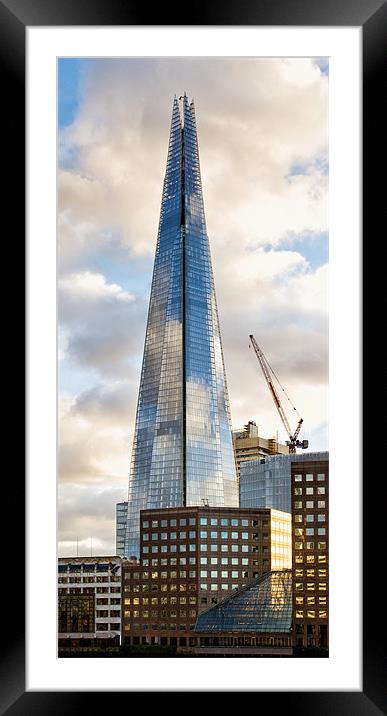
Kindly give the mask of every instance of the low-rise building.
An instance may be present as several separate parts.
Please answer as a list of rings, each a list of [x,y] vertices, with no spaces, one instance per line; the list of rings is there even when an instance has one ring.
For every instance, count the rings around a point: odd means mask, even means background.
[[[107,646],[118,646],[121,641],[122,561],[119,556],[103,556],[101,557],[67,557],[58,559],[58,640],[59,648],[65,647],[94,646],[103,644]]]

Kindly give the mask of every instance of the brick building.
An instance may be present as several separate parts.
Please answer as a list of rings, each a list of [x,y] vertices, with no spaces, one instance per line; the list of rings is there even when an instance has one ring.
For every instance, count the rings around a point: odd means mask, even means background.
[[[328,557],[329,535],[329,463],[321,452],[321,458],[292,463],[291,470],[292,500],[292,543],[293,565],[293,637],[295,646],[328,646],[328,612],[329,608]]]
[[[139,565],[123,564],[123,642],[130,644],[152,643],[169,644],[184,647],[195,645],[197,640],[194,630],[197,617],[200,612],[217,603],[245,584],[275,569],[287,569],[291,567],[291,515],[271,509],[242,509],[204,506],[146,510],[140,512],[140,546],[141,556]]]

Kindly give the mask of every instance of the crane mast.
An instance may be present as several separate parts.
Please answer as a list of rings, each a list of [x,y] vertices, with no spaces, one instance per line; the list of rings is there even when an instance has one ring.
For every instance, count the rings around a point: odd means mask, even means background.
[[[286,442],[289,448],[289,453],[295,453],[298,446],[304,449],[308,447],[308,440],[300,441],[297,439],[300,432],[303,421],[301,417],[293,434],[290,425],[271,377],[272,370],[263,352],[257,343],[253,335],[249,335],[250,340],[262,369],[265,379],[267,383],[283,425],[289,438]]]

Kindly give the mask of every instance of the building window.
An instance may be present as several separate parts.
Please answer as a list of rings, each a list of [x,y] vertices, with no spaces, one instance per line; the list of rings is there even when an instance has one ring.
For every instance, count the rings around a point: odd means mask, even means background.
[[[313,481],[313,474],[306,474],[306,481]]]
[[[302,475],[300,474],[295,474],[294,477],[295,482],[301,482],[302,480]]]
[[[294,490],[294,495],[298,496],[302,495],[302,488],[300,487],[295,487]]]

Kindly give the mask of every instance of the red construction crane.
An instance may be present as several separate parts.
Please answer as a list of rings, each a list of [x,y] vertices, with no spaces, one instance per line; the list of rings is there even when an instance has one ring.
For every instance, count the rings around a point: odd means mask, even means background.
[[[303,421],[295,407],[291,402],[289,397],[280,382],[278,378],[269,364],[263,352],[257,343],[253,335],[251,333],[249,337],[261,367],[275,404],[289,439],[286,443],[289,448],[289,453],[296,453],[296,447],[306,449],[309,445],[308,440],[299,441],[298,437]],[[275,377],[299,418],[297,426],[293,434],[289,422],[271,378],[271,374]]]

